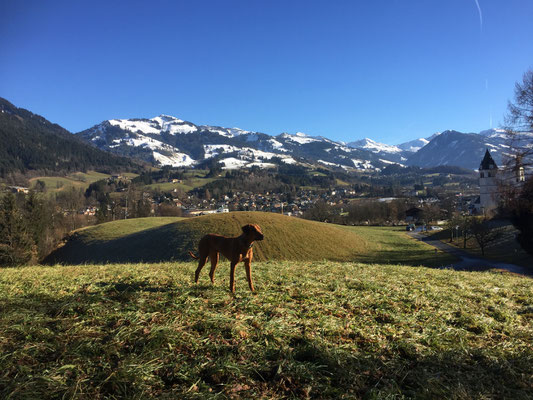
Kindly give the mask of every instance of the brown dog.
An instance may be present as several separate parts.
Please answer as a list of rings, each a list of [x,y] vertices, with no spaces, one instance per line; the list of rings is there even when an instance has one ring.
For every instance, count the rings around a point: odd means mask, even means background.
[[[209,274],[212,283],[214,283],[214,276],[219,258],[219,253],[222,253],[230,262],[230,288],[231,292],[235,292],[235,270],[236,266],[239,262],[244,261],[248,283],[251,291],[254,292],[251,270],[251,263],[253,256],[253,242],[257,240],[263,240],[264,236],[259,226],[255,224],[249,224],[242,227],[243,233],[237,237],[230,238],[214,234],[208,234],[201,238],[199,245],[199,256],[194,255],[190,250],[189,253],[192,257],[199,260],[198,267],[195,273],[195,282],[198,283],[200,273],[207,261],[208,256],[211,261],[211,268]]]

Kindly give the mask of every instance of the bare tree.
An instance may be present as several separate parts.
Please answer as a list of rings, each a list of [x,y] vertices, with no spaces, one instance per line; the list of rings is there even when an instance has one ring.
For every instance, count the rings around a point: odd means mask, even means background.
[[[505,119],[507,133],[511,154],[505,166],[513,172],[526,174],[533,166],[533,69],[529,69],[523,76],[522,82],[515,83],[514,102],[509,102],[508,107],[509,112]],[[528,178],[524,176],[516,180],[518,184],[510,183],[502,186],[503,210],[510,215],[514,226],[520,231],[517,240],[526,251],[533,255],[533,175]]]
[[[479,246],[482,254],[484,257],[486,247],[491,243],[499,239],[502,235],[502,231],[497,228],[491,227],[487,219],[482,219],[474,218],[472,221],[470,229],[471,229],[472,234]]]
[[[510,148],[512,153],[505,163],[507,168],[515,168],[520,165],[527,167],[533,165],[533,69],[530,69],[523,74],[522,82],[516,82],[514,93],[514,102],[509,101],[508,106],[508,113],[505,117],[505,128]]]

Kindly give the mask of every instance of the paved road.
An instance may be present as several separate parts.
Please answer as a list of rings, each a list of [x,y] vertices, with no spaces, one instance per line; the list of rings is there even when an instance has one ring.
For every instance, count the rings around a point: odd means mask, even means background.
[[[431,238],[416,232],[409,232],[408,234],[414,238],[429,244],[439,249],[455,256],[461,260],[446,267],[458,270],[481,271],[492,269],[504,269],[508,271],[533,277],[533,270],[522,266],[490,260],[474,256],[462,250],[442,242],[442,241]]]

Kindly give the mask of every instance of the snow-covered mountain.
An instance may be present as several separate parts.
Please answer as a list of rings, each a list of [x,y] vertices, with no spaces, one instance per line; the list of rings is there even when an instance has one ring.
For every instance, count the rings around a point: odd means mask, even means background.
[[[141,159],[158,165],[193,166],[214,160],[226,169],[257,166],[267,168],[281,163],[290,164],[314,164],[343,168],[347,170],[378,171],[391,164],[430,167],[442,165],[452,165],[476,170],[486,148],[490,150],[497,163],[501,163],[502,154],[508,151],[504,130],[487,130],[475,135],[450,130],[394,146],[377,142],[368,138],[347,143],[339,142],[320,136],[312,136],[299,132],[294,134],[284,133],[274,136],[259,132],[216,126],[199,125],[167,115],[161,115],[150,119],[114,119],[105,121],[77,134],[82,139],[96,147],[117,154]]]
[[[440,131],[436,133],[427,138],[421,138],[410,141],[397,145],[398,148],[407,152],[414,153],[415,153],[430,142],[433,139],[437,136],[440,135]]]
[[[409,154],[398,146],[380,143],[368,138],[365,138],[360,140],[348,143],[347,145],[350,147],[364,150],[369,151],[380,156],[382,160],[399,163],[400,164],[405,163]]]
[[[403,151],[398,147],[393,145],[389,145],[377,142],[369,138],[365,138],[360,140],[352,142],[346,144],[351,147],[365,149],[377,153],[385,152],[386,153],[400,153]]]
[[[498,165],[502,165],[502,156],[509,152],[509,148],[503,131],[497,130],[482,131],[480,134],[472,133],[464,133],[451,130],[447,130],[436,136],[427,144],[411,156],[409,158],[407,164],[412,166],[427,167],[431,167],[443,165],[457,166],[469,169],[477,169],[484,155],[487,148]]]
[[[274,137],[263,133],[233,128],[199,125],[167,115],[162,115],[149,119],[114,119],[105,121],[78,134],[81,138],[94,146],[114,153],[142,159],[159,165],[186,166],[198,165],[214,157],[226,169],[256,166],[263,167],[270,167],[277,163],[313,163],[343,168],[349,170],[379,170],[388,164],[403,161],[399,155],[400,150],[385,154],[361,147],[357,148],[319,136],[312,136],[299,132],[295,134],[283,133]]]

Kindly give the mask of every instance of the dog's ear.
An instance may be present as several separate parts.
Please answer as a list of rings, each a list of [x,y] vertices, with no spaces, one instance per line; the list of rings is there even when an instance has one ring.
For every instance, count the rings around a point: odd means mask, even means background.
[[[249,233],[251,229],[251,225],[249,224],[242,227],[242,229],[243,233],[247,234]]]

